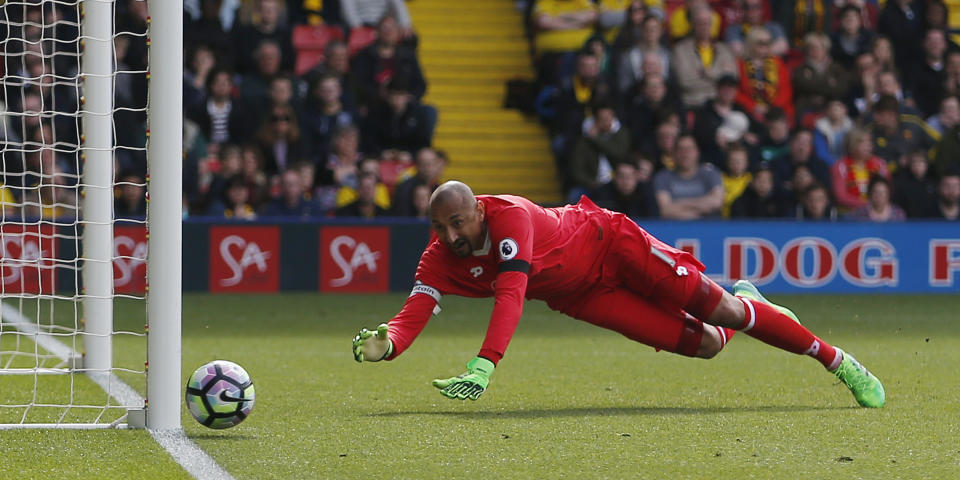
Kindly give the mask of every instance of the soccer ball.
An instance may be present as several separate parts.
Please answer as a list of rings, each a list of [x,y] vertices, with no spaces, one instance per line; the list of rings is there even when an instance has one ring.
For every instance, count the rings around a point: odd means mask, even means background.
[[[222,360],[215,360],[197,369],[191,376],[186,386],[185,401],[192,416],[204,426],[215,429],[223,429],[232,427],[240,423],[250,414],[255,402],[255,392],[253,383],[246,371],[237,364]]]

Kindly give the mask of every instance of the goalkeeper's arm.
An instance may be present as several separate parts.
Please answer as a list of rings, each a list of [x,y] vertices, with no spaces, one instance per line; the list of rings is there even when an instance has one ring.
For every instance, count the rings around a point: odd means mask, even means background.
[[[374,331],[364,328],[353,338],[353,351],[355,360],[359,362],[370,361],[391,360],[404,351],[414,340],[426,325],[437,304],[436,300],[430,295],[415,293],[408,298],[400,312],[386,324],[382,324]]]

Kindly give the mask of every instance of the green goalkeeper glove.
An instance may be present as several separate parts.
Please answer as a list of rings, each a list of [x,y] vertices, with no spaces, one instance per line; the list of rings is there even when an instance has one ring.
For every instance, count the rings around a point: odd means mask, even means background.
[[[354,357],[357,362],[361,362],[365,361],[372,362],[380,361],[393,354],[393,345],[388,336],[388,325],[384,323],[379,325],[375,332],[364,328],[354,337],[352,346]]]
[[[465,400],[466,399],[477,400],[489,384],[491,376],[496,366],[489,360],[478,356],[469,362],[466,367],[468,371],[456,377],[452,377],[447,379],[435,379],[432,383],[435,387],[441,389],[440,393],[449,398]]]

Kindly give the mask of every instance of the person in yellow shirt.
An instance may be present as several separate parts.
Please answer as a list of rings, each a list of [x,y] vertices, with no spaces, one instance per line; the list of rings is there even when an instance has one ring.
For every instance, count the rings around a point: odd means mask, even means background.
[[[746,189],[752,180],[752,174],[748,171],[749,163],[748,153],[743,144],[737,143],[728,146],[726,168],[722,174],[721,179],[725,194],[723,202],[722,212],[723,218],[729,218],[732,204]]]
[[[593,33],[599,15],[598,10],[592,0],[536,0],[532,14],[532,22],[535,32],[534,42],[537,56],[537,66],[539,79],[542,84],[554,84],[572,68],[576,52],[580,50]]]
[[[3,219],[12,219],[17,217],[19,213],[19,205],[16,200],[16,199],[11,190],[0,183],[0,213]]]
[[[668,23],[668,31],[671,39],[678,40],[688,36],[692,31],[692,19],[691,12],[700,7],[710,7],[709,3],[705,0],[687,0],[684,5],[674,10],[670,15]],[[715,39],[719,38],[722,25],[722,20],[719,14],[711,9],[711,17],[710,38]]]
[[[362,160],[358,166],[358,171],[357,180],[363,174],[368,174],[377,179],[374,189],[374,203],[379,207],[385,210],[389,210],[391,206],[389,190],[386,185],[379,180],[379,159],[371,157],[367,157]],[[344,185],[338,190],[336,204],[338,208],[343,207],[352,203],[358,199],[358,195],[357,188],[348,185]]]

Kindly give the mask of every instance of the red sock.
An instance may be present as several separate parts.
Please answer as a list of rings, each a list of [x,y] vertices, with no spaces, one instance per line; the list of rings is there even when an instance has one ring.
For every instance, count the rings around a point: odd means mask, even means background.
[[[738,297],[745,305],[745,315],[744,322],[737,329],[772,346],[797,354],[804,354],[815,358],[829,370],[835,370],[842,359],[837,350],[814,335],[807,329],[768,304]]]
[[[725,346],[736,332],[736,330],[731,329],[717,326],[709,325],[718,331],[721,339],[721,349],[725,347]],[[709,326],[706,323],[705,326]]]

